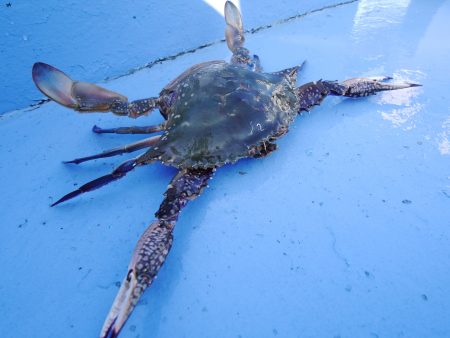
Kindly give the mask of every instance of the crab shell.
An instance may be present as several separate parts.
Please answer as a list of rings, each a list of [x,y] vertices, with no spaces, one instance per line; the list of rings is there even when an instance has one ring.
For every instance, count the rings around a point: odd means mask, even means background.
[[[299,110],[299,101],[295,91],[297,68],[293,68],[292,71],[275,73],[260,73],[249,70],[239,65],[229,64],[223,61],[213,61],[194,66],[186,71],[164,88],[160,95],[160,108],[163,115],[167,117],[166,130],[156,145],[147,153],[142,162],[158,159],[165,164],[180,168],[211,168],[234,162],[242,158],[258,155],[258,150],[285,133]]]

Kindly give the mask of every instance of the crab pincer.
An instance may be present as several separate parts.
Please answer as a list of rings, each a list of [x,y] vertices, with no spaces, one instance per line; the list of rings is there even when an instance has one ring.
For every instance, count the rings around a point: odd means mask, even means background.
[[[172,245],[172,229],[174,225],[170,222],[156,221],[151,224],[138,241],[128,268],[128,272],[123,281],[102,329],[100,338],[110,338],[117,337],[121,329],[146,288],[153,282],[169,251]]]
[[[33,65],[32,72],[32,77],[38,89],[49,98],[62,105],[80,112],[106,112],[110,111],[117,115],[123,115],[135,118],[147,114],[157,106],[157,100],[153,98],[138,100],[131,102],[124,96],[91,83],[76,81],[72,80],[69,76],[57,68],[42,62],[38,62]]]
[[[214,173],[214,169],[206,170],[182,170],[173,179],[169,185],[162,203],[155,215],[157,219],[148,227],[139,240],[135,248],[129,265],[127,274],[123,281],[103,326],[100,338],[117,337],[120,331],[145,289],[152,284],[167,256],[172,245],[173,237],[172,232],[181,210],[189,201],[199,196]]]

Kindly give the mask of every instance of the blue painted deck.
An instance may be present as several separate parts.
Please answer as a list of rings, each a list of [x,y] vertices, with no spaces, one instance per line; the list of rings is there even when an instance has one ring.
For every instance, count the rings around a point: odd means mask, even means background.
[[[124,328],[121,337],[450,337],[450,91],[449,1],[363,0],[310,14],[247,36],[247,46],[260,56],[266,71],[274,71],[309,60],[298,83],[323,78],[329,80],[372,75],[393,75],[399,81],[420,82],[424,87],[386,93],[363,99],[327,98],[320,107],[299,117],[287,135],[278,142],[279,150],[265,159],[243,161],[220,169],[203,195],[185,209],[176,227],[174,246],[154,285],[147,291]],[[52,209],[49,204],[78,185],[112,170],[124,157],[96,161],[78,166],[65,166],[59,162],[138,140],[140,136],[94,135],[89,129],[95,124],[105,127],[139,124],[144,126],[162,120],[156,115],[133,121],[106,114],[78,114],[49,102],[34,110],[15,111],[0,116],[0,182],[1,188],[0,268],[0,337],[96,337],[125,273],[135,243],[152,219],[174,170],[158,164],[139,169],[120,181]],[[223,42],[107,83],[106,87],[126,94],[132,99],[156,95],[161,87],[192,64],[211,59],[228,59],[230,55]]]

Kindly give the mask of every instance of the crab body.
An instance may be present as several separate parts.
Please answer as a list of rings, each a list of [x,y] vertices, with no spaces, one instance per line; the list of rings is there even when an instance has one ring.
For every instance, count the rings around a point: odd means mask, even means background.
[[[152,283],[172,246],[173,230],[182,208],[191,200],[199,196],[218,167],[246,157],[263,157],[276,149],[275,140],[285,134],[297,115],[318,105],[329,95],[352,97],[368,96],[381,91],[408,88],[418,85],[409,83],[397,84],[384,83],[390,77],[357,78],[341,82],[320,80],[297,87],[296,83],[299,66],[274,73],[263,73],[257,55],[251,55],[244,46],[244,32],[240,11],[228,0],[225,5],[226,35],[227,45],[233,54],[230,63],[223,61],[210,61],[191,67],[166,86],[157,97],[131,101],[122,95],[89,83],[74,81],[61,71],[52,66],[38,62],[33,67],[32,76],[37,86],[46,96],[63,105],[80,112],[112,112],[117,115],[135,118],[146,115],[157,106],[165,120],[161,125],[141,127],[136,126],[105,129],[94,126],[93,131],[97,133],[140,134],[162,133],[137,142],[89,156],[66,162],[77,164],[90,160],[118,155],[145,149],[144,153],[126,161],[111,172],[81,186],[55,202],[53,206],[122,178],[136,167],[159,161],[180,170],[169,185],[159,208],[155,215],[156,219],[143,234],[137,244],[126,275],[101,331],[101,338],[113,338],[117,336],[144,290]]]
[[[199,64],[165,88],[160,96],[167,101],[163,114],[167,115],[166,130],[161,138],[148,154],[148,158],[158,157],[163,163],[180,168],[211,168],[234,162],[241,158],[253,156],[260,145],[273,140],[285,132],[298,113],[299,103],[295,90],[296,70],[288,74],[275,74],[255,72],[243,67],[221,61]]]

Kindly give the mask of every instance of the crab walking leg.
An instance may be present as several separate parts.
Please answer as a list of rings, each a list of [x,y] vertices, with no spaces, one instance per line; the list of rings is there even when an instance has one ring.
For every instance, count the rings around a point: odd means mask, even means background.
[[[156,214],[157,220],[153,222],[140,238],[135,248],[127,273],[103,326],[100,337],[105,338],[117,337],[120,331],[145,289],[151,285],[167,256],[172,244],[173,237],[172,232],[181,210],[189,201],[199,196],[214,173],[214,169],[204,169],[200,170],[189,169],[178,172],[169,185],[162,203]]]
[[[320,80],[315,82],[311,82],[301,86],[297,91],[300,101],[300,111],[309,111],[314,106],[320,104],[327,95],[351,97],[362,97],[376,94],[377,92],[402,89],[413,87],[422,86],[419,84],[408,83],[392,84],[383,82],[393,78],[387,77],[373,77],[369,78],[355,78],[344,81],[340,83],[335,81],[324,81]]]
[[[329,90],[325,84],[321,81],[307,83],[301,86],[297,90],[297,94],[299,99],[300,105],[299,113],[303,111],[309,111],[313,106],[320,105],[324,98],[329,94]]]
[[[109,174],[105,175],[87,183],[83,185],[77,189],[65,195],[57,201],[51,205],[52,207],[78,196],[84,193],[97,189],[111,182],[119,179],[125,176],[128,172],[132,170],[138,165],[143,165],[143,163],[137,163],[142,155],[137,157],[126,161],[120,165]]]
[[[161,136],[160,135],[148,138],[123,146],[107,150],[101,153],[89,156],[68,161],[64,161],[64,163],[69,164],[69,163],[78,164],[87,161],[102,158],[110,157],[123,154],[133,152],[145,148],[147,148],[155,144],[159,140]]]
[[[297,79],[298,74],[304,69],[306,62],[306,60],[304,60],[300,65],[274,72],[269,73],[271,74],[274,75],[279,75],[284,77],[288,77],[292,78],[294,84]]]
[[[59,69],[41,62],[33,64],[32,74],[33,80],[40,91],[51,99],[62,105],[73,109],[80,112],[106,112],[110,111],[116,115],[127,116],[134,118],[147,114],[155,108],[158,104],[158,98],[148,98],[129,102],[125,96],[108,90],[93,84],[84,82],[74,81]]]
[[[242,17],[238,8],[230,1],[226,1],[224,9],[224,13],[226,24],[225,35],[228,48],[232,51],[233,55],[231,59],[231,63],[244,66],[254,71],[261,71],[262,69],[258,55],[250,55],[250,51],[244,47],[245,38]]]
[[[420,84],[408,83],[390,84],[392,83],[383,83],[384,81],[391,80],[391,77],[373,77],[369,78],[355,78],[346,80],[342,82],[340,86],[335,89],[331,83],[330,88],[330,94],[332,95],[352,97],[360,97],[372,95],[376,94],[378,92],[385,91],[402,89],[421,86]]]
[[[107,133],[124,134],[149,134],[162,131],[164,130],[164,124],[159,124],[161,125],[145,126],[137,126],[123,127],[104,129],[94,125],[92,129],[93,132],[99,134]]]

